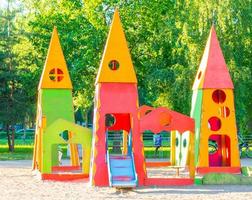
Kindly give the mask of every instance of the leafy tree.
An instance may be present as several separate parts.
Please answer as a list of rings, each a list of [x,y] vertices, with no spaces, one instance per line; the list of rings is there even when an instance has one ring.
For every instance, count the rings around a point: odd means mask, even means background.
[[[13,1],[8,0],[7,4],[7,8],[1,11],[1,24],[3,24],[2,28],[0,31],[0,81],[0,120],[4,125],[7,135],[8,143],[10,151],[14,151],[14,144],[15,134],[14,125],[24,119],[26,114],[26,108],[30,106],[26,100],[27,100],[26,92],[23,87],[22,82],[22,70],[18,70],[18,56],[15,50],[15,46],[20,42],[19,34],[15,24],[16,17],[19,11],[13,5]]]
[[[246,135],[249,131],[248,125],[252,117],[251,91],[252,87],[252,68],[251,51],[252,8],[249,1],[240,0],[224,1],[203,1],[193,0],[169,1],[157,0],[153,1],[145,0],[129,0],[125,1],[117,0],[46,0],[42,1],[26,0],[20,0],[19,8],[22,12],[14,12],[8,15],[6,10],[1,10],[1,24],[5,24],[1,30],[0,50],[1,62],[0,76],[2,85],[0,95],[3,101],[4,94],[10,94],[12,84],[15,83],[14,91],[18,98],[25,98],[14,102],[23,102],[22,110],[25,114],[14,122],[34,117],[36,93],[38,83],[45,59],[53,25],[58,27],[62,46],[74,87],[74,103],[76,110],[81,109],[84,114],[86,122],[92,110],[94,90],[94,83],[115,6],[119,8],[122,22],[138,78],[140,104],[145,104],[157,106],[167,106],[172,109],[189,115],[191,105],[191,89],[200,61],[211,25],[214,23],[225,58],[235,85],[236,113],[239,130]],[[1,121],[10,117],[5,111],[8,106],[1,104],[4,108],[0,115]],[[10,21],[11,33],[10,38],[6,38],[8,23]],[[10,73],[8,61],[10,57],[14,73]]]

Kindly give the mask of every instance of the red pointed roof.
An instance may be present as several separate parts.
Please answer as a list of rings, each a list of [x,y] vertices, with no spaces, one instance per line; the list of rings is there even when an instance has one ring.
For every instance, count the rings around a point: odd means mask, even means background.
[[[214,27],[215,26],[212,26],[208,39],[204,52],[201,62],[200,67],[198,71],[197,76],[194,83],[193,89],[200,88],[205,88],[203,89],[209,88],[213,89],[214,88],[221,88],[226,89],[230,88],[233,89],[234,87],[223,55],[222,52]]]

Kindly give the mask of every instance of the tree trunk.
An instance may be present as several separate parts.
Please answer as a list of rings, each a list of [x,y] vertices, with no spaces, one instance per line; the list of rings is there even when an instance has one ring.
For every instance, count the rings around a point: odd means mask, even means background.
[[[15,142],[15,129],[13,125],[12,126],[12,136],[11,134],[12,147],[11,152],[14,152]]]
[[[88,110],[84,110],[84,112],[82,113],[84,113],[85,127],[89,128],[88,127]]]
[[[10,153],[12,150],[12,148],[11,145],[12,147],[11,143],[11,139],[9,131],[9,124],[6,124],[6,130],[8,145]]]

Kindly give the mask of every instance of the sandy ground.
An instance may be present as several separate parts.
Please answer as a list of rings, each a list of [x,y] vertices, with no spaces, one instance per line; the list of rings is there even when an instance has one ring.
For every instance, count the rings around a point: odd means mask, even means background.
[[[198,186],[176,187],[167,187],[163,188],[147,187],[124,191],[119,191],[113,188],[104,188],[90,187],[87,183],[82,181],[76,182],[62,182],[42,181],[32,174],[30,167],[31,165],[31,161],[0,161],[0,200],[19,200],[34,199],[38,200],[51,199],[55,200],[62,199],[72,200],[83,199],[138,199],[142,200],[151,199],[166,199],[181,200],[188,199],[192,200],[205,199],[212,199],[216,200],[231,199],[239,200],[252,199],[252,186]],[[243,165],[252,165],[252,160],[246,159],[242,161]]]

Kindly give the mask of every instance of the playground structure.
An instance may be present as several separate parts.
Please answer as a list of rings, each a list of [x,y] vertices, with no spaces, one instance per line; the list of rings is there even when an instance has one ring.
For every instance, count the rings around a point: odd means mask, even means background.
[[[195,130],[196,128],[195,137],[195,162],[197,173],[202,174],[213,172],[228,173],[240,173],[240,160],[238,146],[238,142],[236,126],[234,102],[234,96],[233,91],[234,87],[225,62],[215,31],[214,26],[212,26],[198,72],[193,87],[193,91],[191,115],[195,120]],[[208,146],[215,148],[211,152]]]
[[[89,171],[90,157],[91,139],[92,135],[90,130],[75,124],[72,100],[72,85],[58,37],[57,29],[54,28],[52,35],[48,52],[38,89],[37,115],[36,122],[36,127],[33,163],[33,170],[37,170],[40,174],[42,179],[63,180],[68,180],[79,179],[84,177],[88,177]],[[70,152],[71,164],[67,166],[60,166],[59,156],[63,153],[59,150],[60,146],[65,146],[70,145]],[[79,154],[77,144],[82,146],[83,152]],[[82,162],[81,164],[80,158],[82,158]]]
[[[189,117],[164,107],[154,108],[144,105],[139,107],[138,98],[137,79],[121,23],[118,10],[116,9],[111,25],[95,84],[94,114],[93,125],[93,136],[90,130],[74,124],[74,114],[72,102],[72,87],[70,78],[60,45],[56,28],[54,28],[46,61],[38,88],[37,122],[33,163],[33,169],[40,172],[42,179],[63,180],[69,180],[89,178],[90,184],[94,186],[130,187],[145,186],[191,185],[194,183],[195,169],[198,175],[211,172],[240,173],[240,165],[235,124],[235,116],[233,94],[233,85],[226,66],[214,29],[212,28],[197,76],[194,83],[191,116]],[[160,177],[156,178],[148,177],[147,169],[148,165],[144,153],[143,133],[147,130],[157,134],[164,131],[169,131],[171,135],[170,148],[170,160],[168,168],[173,169],[183,168],[187,173],[187,177]],[[57,148],[59,144],[69,145],[71,162],[71,166],[61,166],[58,159],[59,154]],[[111,141],[109,135],[113,137],[118,134],[122,135],[121,145],[115,150],[109,147],[117,144]],[[214,153],[210,154],[208,150],[209,140],[218,146]],[[77,144],[82,144],[82,153],[78,152]],[[211,82],[211,76],[215,77]],[[67,135],[67,139],[61,136]]]
[[[193,183],[194,169],[193,152],[194,146],[194,120],[188,117],[165,108],[160,108],[154,109],[147,106],[139,107],[138,102],[137,80],[121,24],[118,11],[116,11],[114,15],[104,52],[96,80],[95,102],[94,109],[92,154],[90,180],[92,185],[97,186],[130,187],[149,185],[184,185]],[[179,159],[185,160],[184,167],[189,167],[191,177],[185,178],[148,178],[146,171],[146,166],[144,154],[144,147],[142,137],[142,133],[146,130],[150,130],[155,133],[165,130],[169,131],[173,130],[180,131],[181,134],[188,130],[190,132],[184,138],[187,142],[186,148],[188,153]],[[110,152],[108,148],[108,132],[113,130],[115,135],[117,130],[123,132],[123,151],[116,155]],[[181,152],[177,148],[177,153],[181,155]],[[105,123],[111,119],[112,123]],[[174,156],[174,163],[180,161],[176,161]]]

